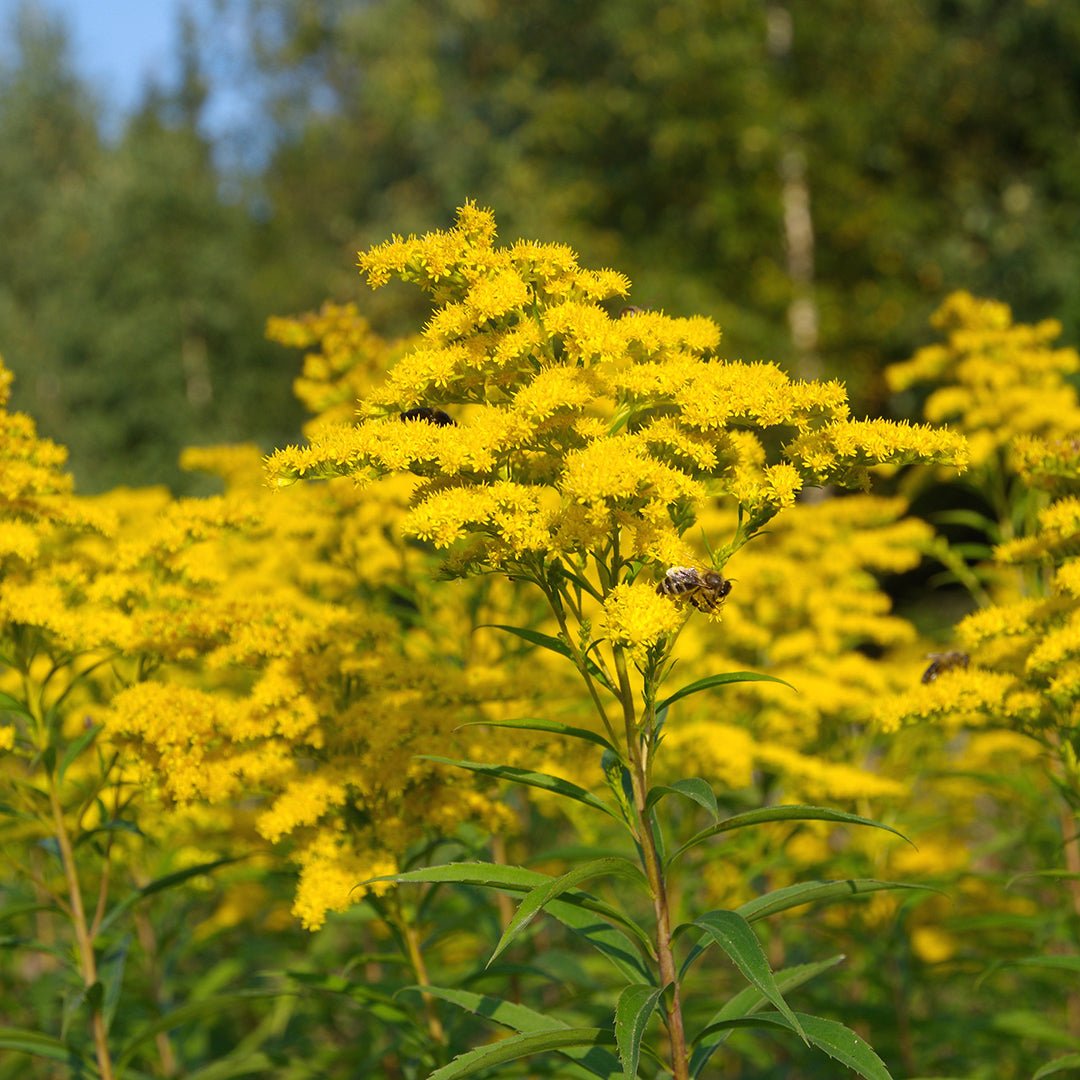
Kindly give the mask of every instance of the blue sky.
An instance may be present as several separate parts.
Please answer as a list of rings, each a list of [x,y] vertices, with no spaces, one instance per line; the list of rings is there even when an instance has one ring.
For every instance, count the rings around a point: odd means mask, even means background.
[[[114,127],[120,116],[136,104],[148,77],[156,76],[171,84],[175,71],[175,57],[179,11],[186,7],[197,15],[207,10],[207,0],[31,0],[50,14],[62,16],[71,34],[72,56],[79,74],[93,86],[106,109],[107,127]],[[219,98],[211,100],[210,127],[218,128],[243,105]],[[20,4],[20,0],[0,0],[0,38]]]

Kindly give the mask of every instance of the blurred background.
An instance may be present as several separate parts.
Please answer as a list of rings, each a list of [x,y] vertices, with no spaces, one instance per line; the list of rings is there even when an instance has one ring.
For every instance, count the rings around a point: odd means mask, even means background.
[[[414,332],[424,314],[407,288],[370,293],[355,271],[356,250],[398,233],[445,227],[467,196],[495,209],[504,241],[523,236],[572,244],[586,266],[615,266],[633,279],[632,303],[678,315],[708,313],[723,326],[726,357],[776,360],[794,373],[844,378],[858,414],[915,414],[914,401],[887,402],[879,371],[930,338],[927,316],[956,287],[1008,301],[1021,319],[1061,318],[1070,345],[1080,330],[1080,5],[1044,0],[602,0],[509,4],[482,0],[0,0],[0,351],[17,376],[13,403],[72,451],[71,466],[84,492],[147,482],[192,490],[175,461],[183,445],[245,440],[267,448],[297,439],[301,416],[290,389],[297,358],[262,338],[266,317],[356,298],[383,334]]]

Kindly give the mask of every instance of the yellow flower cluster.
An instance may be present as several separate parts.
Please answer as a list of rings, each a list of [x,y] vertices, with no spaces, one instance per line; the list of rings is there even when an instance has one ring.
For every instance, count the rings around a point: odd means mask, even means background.
[[[643,667],[647,662],[649,652],[680,631],[686,614],[676,605],[657,594],[656,589],[650,585],[624,583],[615,587],[605,600],[602,617],[597,626],[597,637],[626,647],[633,659]]]
[[[916,638],[912,625],[891,613],[889,600],[876,576],[914,569],[932,535],[926,523],[904,516],[905,501],[860,495],[812,503],[799,503],[775,519],[766,533],[732,557],[727,567],[735,583],[731,601],[724,609],[724,633],[720,639],[692,622],[682,634],[679,670],[685,683],[722,669],[763,671],[792,683],[798,691],[768,683],[744,683],[722,690],[723,716],[728,726],[740,721],[747,732],[739,755],[744,785],[754,768],[779,775],[786,797],[792,801],[822,799],[837,801],[904,792],[907,784],[870,766],[870,758],[879,756],[865,722],[877,702],[900,692],[912,681],[910,664],[874,658],[896,650],[901,660]],[[709,735],[706,731],[721,700],[702,695],[675,706],[684,718],[667,729],[668,768],[693,771],[696,745],[716,743],[720,755],[729,741],[726,734]],[[701,520],[709,531],[723,531],[725,511],[709,510]]]
[[[302,373],[294,382],[294,393],[315,418],[306,430],[310,433],[332,424],[351,424],[355,418],[357,402],[369,389],[374,379],[386,370],[394,353],[400,349],[373,332],[367,320],[360,315],[354,303],[339,305],[326,301],[318,312],[292,318],[270,317],[265,333],[269,339],[291,348],[319,348],[304,355]]]
[[[1050,349],[1061,328],[1051,320],[1034,326],[1013,325],[1008,307],[959,294],[950,299],[935,318],[938,325],[949,331],[949,344],[925,350],[892,374],[897,386],[920,377],[952,380],[927,401],[928,414],[935,400],[957,402],[956,414],[982,451],[982,463],[998,472],[998,487],[1003,491],[1019,470],[1013,500],[998,507],[1005,539],[992,550],[997,586],[997,602],[964,618],[956,628],[958,646],[971,654],[970,664],[945,670],[926,684],[880,706],[877,720],[889,731],[912,721],[932,719],[944,725],[1005,726],[1043,738],[1047,731],[1070,732],[1080,718],[1080,496],[1080,456],[1076,437],[1080,432],[1080,404],[1067,376],[1080,368],[1080,358],[1073,349]],[[1027,531],[1016,537],[1011,531],[1026,515]],[[1031,485],[1041,485],[1047,492],[1031,491]]]
[[[174,501],[165,490],[117,491],[91,499],[76,497],[60,468],[65,451],[36,437],[29,419],[0,412],[0,533],[29,541],[0,555],[0,653],[19,667],[0,666],[0,689],[28,702],[34,716],[0,724],[0,768],[25,782],[48,741],[75,739],[91,718],[106,724],[97,745],[118,751],[112,779],[138,787],[153,820],[171,821],[169,844],[187,850],[181,807],[213,806],[230,844],[251,846],[251,819],[266,841],[286,843],[301,871],[294,912],[311,928],[364,895],[360,882],[394,870],[412,844],[470,821],[505,830],[509,815],[489,783],[418,759],[420,753],[512,760],[525,749],[521,739],[501,740],[482,727],[454,733],[464,721],[521,712],[542,679],[550,690],[560,682],[534,664],[524,676],[493,635],[473,638],[478,624],[508,622],[513,590],[482,589],[464,602],[446,582],[434,596],[428,557],[397,528],[416,480],[389,478],[361,492],[347,479],[275,495],[263,485],[261,454],[251,446],[193,450],[184,454],[185,466],[216,472],[227,484],[223,497]],[[77,785],[100,784],[95,751],[71,764],[66,776]],[[340,350],[373,348],[366,339],[341,331]],[[348,321],[348,313],[324,312],[326,325]],[[55,714],[61,730],[49,733],[40,719]],[[10,376],[0,367],[0,384],[6,396]]]
[[[346,475],[362,480],[402,470],[423,478],[407,528],[442,547],[469,539],[473,565],[514,570],[526,555],[573,562],[619,535],[622,559],[661,563],[680,550],[680,539],[709,495],[732,495],[744,510],[741,543],[793,500],[803,485],[860,482],[865,466],[885,462],[963,462],[963,441],[954,435],[879,421],[853,421],[840,383],[794,382],[774,364],[725,361],[716,354],[720,332],[708,318],[681,319],[630,309],[614,316],[605,305],[626,296],[630,285],[620,273],[581,269],[573,252],[563,246],[524,242],[498,247],[493,214],[468,202],[452,229],[388,242],[360,255],[360,267],[374,288],[396,276],[424,288],[438,305],[419,340],[361,402],[362,423],[317,435],[310,446],[281,449],[268,460],[273,483]]]
[[[257,794],[266,800],[255,827],[269,842],[288,842],[301,872],[294,912],[314,930],[327,914],[363,899],[362,881],[393,871],[409,846],[433,831],[450,832],[466,819],[504,829],[510,820],[495,791],[479,791],[476,778],[418,759],[421,753],[480,758],[496,752],[510,760],[525,749],[519,740],[494,740],[480,728],[454,733],[464,721],[524,709],[541,676],[525,679],[503,655],[492,665],[475,656],[470,634],[440,623],[446,612],[428,608],[428,571],[389,528],[399,509],[399,492],[392,484],[380,503],[380,484],[365,491],[366,515],[357,515],[356,487],[346,482],[276,494],[257,486],[262,467],[257,450],[189,451],[186,462],[226,474],[230,487],[221,499],[202,500],[203,516],[168,506],[155,525],[139,529],[138,552],[154,554],[158,576],[176,560],[170,530],[178,513],[198,535],[206,518],[236,524],[200,547],[198,565],[213,568],[195,596],[175,595],[169,611],[155,605],[143,616],[157,631],[156,654],[167,663],[152,682],[139,682],[114,696],[107,717],[111,736],[136,752],[138,765],[168,801],[229,805]],[[473,600],[475,622],[503,622],[507,615]],[[387,611],[396,606],[409,617],[409,633]],[[373,575],[364,556],[378,559],[383,571]],[[460,652],[447,651],[447,642],[460,642]]]
[[[1038,446],[1048,439],[1052,447],[1067,445],[1080,433],[1080,401],[1068,377],[1080,369],[1080,355],[1074,349],[1051,347],[1061,333],[1060,323],[1049,319],[1034,325],[1014,324],[1009,306],[958,292],[949,297],[931,319],[947,340],[921,349],[911,360],[891,366],[885,374],[892,390],[903,390],[920,383],[938,384],[925,402],[925,418],[933,423],[948,420],[969,437],[972,465],[981,466],[998,453],[1016,449],[1034,465]]]
[[[25,414],[9,411],[7,407],[13,378],[0,357],[0,574],[10,558],[27,564],[37,557],[45,534],[52,525],[79,528],[101,528],[108,522],[85,504],[72,496],[73,484],[70,476],[61,469],[67,459],[67,449],[38,435],[33,420]]]

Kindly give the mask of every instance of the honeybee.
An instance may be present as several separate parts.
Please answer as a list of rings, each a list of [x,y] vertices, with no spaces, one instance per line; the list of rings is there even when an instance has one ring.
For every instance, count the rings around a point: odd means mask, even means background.
[[[416,407],[403,411],[400,415],[400,420],[405,421],[419,420],[434,424],[438,426],[456,426],[456,422],[446,413],[440,410],[428,407]]]
[[[731,590],[732,582],[713,569],[703,571],[693,567],[671,567],[657,586],[657,594],[676,600],[688,600],[697,610],[708,613],[716,613]]]
[[[961,651],[950,651],[942,653],[931,653],[926,656],[931,662],[921,677],[921,682],[925,685],[936,680],[940,674],[946,671],[958,668],[967,669],[970,661],[969,655]]]

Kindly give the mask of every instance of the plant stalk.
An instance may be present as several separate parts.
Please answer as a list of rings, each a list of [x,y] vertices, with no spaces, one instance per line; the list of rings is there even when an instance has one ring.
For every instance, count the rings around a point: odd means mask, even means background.
[[[394,917],[405,943],[410,963],[419,987],[424,988],[431,985],[430,979],[423,956],[418,933],[414,924],[405,915],[399,904],[395,903]],[[424,1005],[428,1032],[434,1042],[440,1045],[446,1045],[446,1034],[436,1009],[435,999],[425,989],[421,989],[421,995]]]
[[[55,776],[49,775],[49,796],[55,831],[69,895],[71,923],[74,931],[84,985],[87,989],[99,983],[93,941],[87,921],[73,850],[56,787]],[[115,1075],[108,1046],[105,1018],[99,1005],[91,1004],[92,1033],[101,1080],[114,1080]]]
[[[650,815],[646,808],[648,784],[648,767],[636,721],[633,693],[623,648],[616,646],[614,652],[623,708],[635,814],[642,861],[652,897],[656,924],[656,942],[661,987],[672,987],[672,1000],[667,1012],[667,1025],[671,1048],[671,1063],[674,1080],[689,1080],[689,1067],[686,1037],[682,1013],[680,986],[672,949],[669,905],[662,863],[657,852]]]

